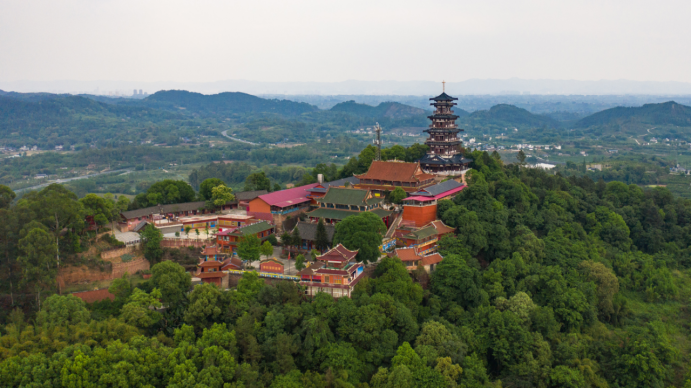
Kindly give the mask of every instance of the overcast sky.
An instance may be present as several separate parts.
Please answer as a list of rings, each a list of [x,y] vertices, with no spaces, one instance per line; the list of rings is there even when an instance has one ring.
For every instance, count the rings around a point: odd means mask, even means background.
[[[434,80],[461,81],[469,79],[543,79],[669,81],[690,82],[690,0],[641,1],[403,1],[231,1],[19,0],[0,2],[0,81],[106,80],[203,82],[238,79],[261,81],[311,81],[332,82],[348,80]]]

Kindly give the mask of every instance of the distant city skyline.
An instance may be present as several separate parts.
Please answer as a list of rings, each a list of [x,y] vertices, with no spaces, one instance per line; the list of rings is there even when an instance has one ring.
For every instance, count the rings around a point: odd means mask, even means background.
[[[122,80],[129,85],[122,90],[140,88],[152,93],[143,83],[212,83],[224,80],[253,80],[257,83],[340,83],[347,80],[413,82],[417,80],[459,82],[470,80],[573,80],[577,81],[628,80],[643,82],[690,82],[690,1],[590,1],[568,2],[540,1],[419,2],[401,1],[297,2],[155,1],[26,0],[19,2],[0,2],[0,82],[6,84],[20,81],[39,82]],[[263,93],[283,93],[277,89]]]

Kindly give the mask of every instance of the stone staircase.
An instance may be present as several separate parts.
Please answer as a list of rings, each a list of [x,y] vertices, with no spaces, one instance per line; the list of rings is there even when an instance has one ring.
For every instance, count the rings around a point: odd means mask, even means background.
[[[401,222],[403,216],[403,212],[400,212],[397,217],[394,221],[390,226],[385,236],[385,239],[389,239],[392,238],[394,233],[398,227]]]

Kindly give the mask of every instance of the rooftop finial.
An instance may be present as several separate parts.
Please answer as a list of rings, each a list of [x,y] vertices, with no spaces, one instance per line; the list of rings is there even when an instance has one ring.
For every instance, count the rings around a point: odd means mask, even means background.
[[[443,94],[445,91],[445,81],[444,80],[442,81],[443,87]]]

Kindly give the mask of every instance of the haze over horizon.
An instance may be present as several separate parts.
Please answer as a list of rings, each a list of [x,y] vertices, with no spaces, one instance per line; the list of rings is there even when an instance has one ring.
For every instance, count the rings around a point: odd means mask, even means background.
[[[492,1],[473,4],[442,1],[433,3],[371,2],[358,1],[341,4],[308,1],[296,2],[231,3],[212,1],[192,5],[176,1],[101,1],[71,0],[59,2],[33,0],[0,3],[0,36],[11,39],[0,39],[0,89],[20,91],[70,91],[147,89],[150,94],[160,89],[187,89],[210,94],[234,89],[250,93],[323,94],[427,94],[440,89],[439,81],[447,80],[450,92],[459,94],[515,92],[554,94],[597,94],[610,93],[677,94],[690,91],[690,3],[686,1],[630,1],[562,3],[539,1]]]

